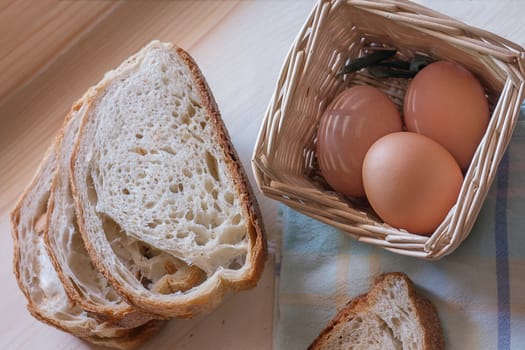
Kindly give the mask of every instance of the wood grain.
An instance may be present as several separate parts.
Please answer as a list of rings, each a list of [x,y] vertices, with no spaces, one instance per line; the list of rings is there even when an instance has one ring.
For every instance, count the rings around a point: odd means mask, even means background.
[[[75,338],[38,322],[24,309],[25,299],[18,289],[11,269],[12,241],[9,232],[8,214],[18,195],[30,180],[40,159],[71,105],[90,86],[99,81],[104,72],[112,68],[152,39],[170,40],[187,49],[200,65],[211,87],[237,150],[253,184],[250,168],[250,158],[257,133],[285,56],[316,0],[210,1],[154,1],[40,0],[0,0],[0,60],[6,59],[8,52],[19,48],[14,64],[21,60],[25,63],[18,68],[18,81],[5,80],[13,67],[0,69],[0,91],[11,91],[0,103],[0,238],[3,252],[0,256],[0,277],[5,283],[0,294],[0,349],[95,349]],[[257,289],[234,295],[214,313],[196,319],[172,321],[144,349],[272,349],[274,267],[271,260]],[[525,42],[525,32],[521,23],[523,10],[522,1],[505,1],[505,6],[495,8],[496,1],[426,0],[420,2],[479,26],[486,27],[519,43]],[[267,231],[274,245],[278,243],[280,227],[276,203],[257,192]],[[27,41],[32,41],[39,51],[32,51],[27,55]],[[108,8],[96,16],[98,6]],[[74,9],[85,9],[78,18]],[[54,23],[39,22],[43,17]],[[56,21],[62,23],[60,27],[52,27]],[[12,26],[17,27],[18,34],[11,30]],[[43,30],[32,27],[38,23]],[[16,41],[11,35],[21,35]],[[61,28],[55,32],[49,28]]]
[[[61,54],[67,51],[82,34],[88,31],[113,10],[119,6],[119,2],[91,1],[69,1],[43,0],[41,1],[5,1],[0,6],[0,68],[2,84],[0,86],[0,104],[14,94],[37,74],[41,72]]]
[[[64,117],[71,105],[90,86],[99,81],[104,72],[117,66],[120,62],[152,39],[171,41],[198,55],[197,60],[201,66],[213,70],[228,71],[227,76],[234,76],[235,66],[225,65],[225,57],[220,55],[222,44],[211,49],[209,39],[219,39],[226,43],[229,51],[238,47],[229,39],[238,28],[239,19],[249,13],[255,3],[232,1],[129,1],[123,2],[87,32],[80,35],[66,52],[53,58],[53,62],[30,78],[28,82],[0,106],[0,232],[0,245],[5,247],[5,254],[0,254],[0,275],[6,282],[1,294],[0,312],[6,316],[0,319],[0,348],[81,349],[97,349],[74,337],[42,324],[30,316],[24,308],[26,301],[17,289],[11,266],[12,252],[8,215],[17,197],[30,180],[45,150],[60,127]],[[271,259],[256,289],[233,296],[212,314],[189,320],[172,321],[144,348],[153,349],[171,349],[175,343],[179,349],[240,349],[255,344],[261,349],[271,349],[273,314],[274,268]],[[234,83],[211,74],[215,87],[219,89],[223,86],[238,86],[239,79]],[[239,328],[251,323],[255,312],[258,316],[258,325],[244,330],[242,338],[238,338]],[[251,118],[250,130],[246,130],[253,139],[259,125],[258,118]],[[239,147],[245,159],[249,157],[252,141],[249,137],[246,144]],[[288,39],[282,47],[283,56],[298,28],[289,28]],[[237,105],[236,91],[226,89],[230,94],[220,96]],[[230,114],[229,123],[240,122],[250,115]],[[260,100],[257,105],[262,109],[252,112],[262,119],[265,101]],[[243,20],[242,29],[243,37],[248,37],[250,25]],[[228,28],[220,37],[214,37],[218,27]],[[274,210],[275,206],[264,203],[263,211]],[[266,13],[272,8],[263,2],[256,5],[266,7]],[[227,58],[244,56],[229,52]],[[252,13],[247,22],[256,18]],[[269,84],[273,76],[267,75]],[[272,87],[268,84],[268,97]],[[296,23],[302,22],[302,18],[297,18]],[[273,75],[277,76],[278,64]],[[305,4],[306,9],[312,4]]]
[[[0,130],[0,194],[0,210],[4,210],[12,204],[31,177],[40,159],[73,102],[80,98],[86,89],[100,80],[105,72],[115,67],[127,57],[153,39],[172,41],[183,47],[188,47],[195,43],[235,7],[238,1],[203,1],[199,2],[183,1],[128,1],[121,4],[89,31],[89,35],[82,35],[65,54],[58,56],[45,70],[36,76],[13,96],[0,106],[0,122],[3,126]],[[63,8],[60,1],[49,8]],[[64,17],[70,12],[63,12]]]

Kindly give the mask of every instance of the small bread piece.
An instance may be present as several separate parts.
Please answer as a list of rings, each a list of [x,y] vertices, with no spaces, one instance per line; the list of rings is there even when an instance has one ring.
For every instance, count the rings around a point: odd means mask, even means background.
[[[46,224],[46,211],[52,179],[56,166],[56,143],[53,144],[46,153],[31,183],[22,195],[11,214],[12,233],[14,242],[14,272],[18,283],[28,302],[27,308],[34,317],[45,323],[72,334],[94,344],[102,345],[119,349],[129,349],[137,347],[148,339],[159,330],[164,322],[158,321],[150,321],[141,326],[134,328],[123,328],[100,322],[69,299],[46,252],[44,245],[43,234]]]
[[[84,246],[77,224],[74,206],[74,201],[71,193],[69,180],[70,160],[82,116],[86,108],[86,103],[92,96],[93,90],[89,90],[84,97],[75,104],[65,122],[62,130],[57,139],[58,159],[57,167],[52,184],[47,213],[47,226],[44,236],[48,254],[69,297],[77,303],[83,309],[90,312],[100,321],[106,321],[118,326],[129,328],[141,325],[154,317],[138,310],[127,303],[111,286],[105,278],[94,266]]]
[[[403,350],[433,350],[444,349],[444,339],[436,309],[429,300],[416,294],[415,286],[405,273],[385,273],[377,278],[372,289],[368,293],[354,299],[344,308],[340,311],[309,347],[309,350],[363,349],[380,350],[390,349]]]
[[[154,41],[113,71],[108,72],[96,89],[96,93],[83,119],[71,161],[71,182],[80,232],[91,259],[117,291],[136,307],[164,317],[191,317],[215,308],[229,289],[240,290],[255,286],[261,274],[266,257],[266,238],[256,214],[256,204],[211,93],[196,64],[187,53],[171,44]]]

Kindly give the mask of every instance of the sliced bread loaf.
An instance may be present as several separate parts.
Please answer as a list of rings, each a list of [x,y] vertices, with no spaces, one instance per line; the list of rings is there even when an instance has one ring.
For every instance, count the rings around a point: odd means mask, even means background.
[[[436,309],[429,300],[417,294],[413,284],[405,273],[388,273],[379,276],[370,292],[354,299],[344,308],[340,311],[309,347],[309,350],[361,349],[380,350],[392,349],[399,350],[436,350],[444,348],[444,339]]]
[[[152,42],[114,71],[107,73],[102,83],[97,86],[94,98],[88,103],[71,160],[71,183],[77,211],[79,229],[86,247],[94,263],[118,292],[136,307],[164,317],[191,317],[217,306],[228,289],[238,290],[253,287],[260,277],[266,257],[266,243],[264,233],[257,216],[255,198],[251,195],[239,161],[211,93],[197,65],[187,53],[171,44]]]
[[[133,348],[141,344],[156,332],[162,326],[162,321],[151,321],[134,328],[121,327],[98,321],[76,303],[69,299],[46,252],[44,245],[43,233],[46,225],[46,211],[52,179],[55,172],[57,161],[56,141],[48,150],[33,180],[20,198],[11,215],[12,232],[14,243],[14,270],[18,283],[28,302],[27,308],[34,317],[48,324],[77,336],[92,343],[122,349],[128,349]]]
[[[52,183],[47,213],[47,226],[44,235],[48,254],[69,297],[77,303],[83,309],[92,313],[94,317],[102,321],[106,321],[122,327],[132,327],[141,325],[154,317],[138,310],[130,305],[113,289],[105,278],[93,265],[84,245],[78,229],[73,198],[70,189],[69,177],[70,159],[82,116],[86,108],[86,104],[92,96],[92,89],[85,96],[74,105],[57,140],[57,166]]]

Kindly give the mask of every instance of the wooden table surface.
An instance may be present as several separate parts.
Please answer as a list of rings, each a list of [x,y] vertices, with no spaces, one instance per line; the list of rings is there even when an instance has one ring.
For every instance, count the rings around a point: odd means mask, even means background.
[[[4,250],[0,257],[0,273],[3,284],[0,296],[0,349],[89,349],[93,347],[67,334],[44,325],[32,318],[25,309],[26,300],[18,289],[12,270],[12,244],[9,221],[9,213],[19,195],[31,178],[42,156],[72,103],[101,78],[104,72],[116,66],[125,58],[153,39],[172,41],[190,52],[201,68],[214,94],[235,146],[248,172],[251,183],[256,185],[251,172],[250,159],[259,127],[287,52],[313,5],[314,0],[288,1],[257,0],[247,1],[128,1],[118,2],[71,0],[15,1],[0,0],[0,243]],[[271,349],[274,318],[274,263],[271,255],[258,288],[232,296],[212,314],[189,320],[173,320],[151,341],[145,345],[145,349]],[[500,35],[525,47],[525,27],[522,23],[525,12],[525,1],[465,0],[427,0],[419,2],[439,11]],[[273,252],[279,241],[280,226],[277,213],[277,204],[256,191]]]

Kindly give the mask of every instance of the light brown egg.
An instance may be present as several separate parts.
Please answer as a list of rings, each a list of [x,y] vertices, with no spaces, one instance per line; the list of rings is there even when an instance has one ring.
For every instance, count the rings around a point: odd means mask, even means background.
[[[467,170],[477,147],[487,127],[489,119],[489,106],[482,86],[473,74],[463,67],[455,63],[444,61],[438,61],[427,66],[418,73],[408,86],[404,104],[404,117],[407,129],[427,136],[444,146],[455,158],[463,171]]]
[[[363,165],[363,179],[365,191],[370,205],[383,221],[394,227],[418,234],[429,234],[433,232],[446,216],[457,200],[463,179],[462,173],[457,163],[450,153],[441,145],[425,136],[410,132],[399,132],[384,136],[374,143],[366,154]]]
[[[355,86],[345,90],[336,97],[328,107],[321,118],[317,136],[317,155],[320,169],[323,176],[330,186],[337,192],[350,196],[360,197],[365,195],[362,180],[362,163],[366,153],[371,145],[378,139],[386,134],[402,130],[402,122],[399,112],[394,104],[387,95],[378,89],[370,86]]]

